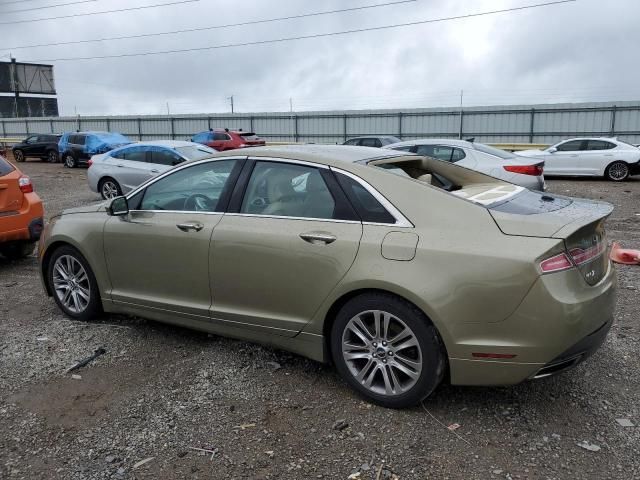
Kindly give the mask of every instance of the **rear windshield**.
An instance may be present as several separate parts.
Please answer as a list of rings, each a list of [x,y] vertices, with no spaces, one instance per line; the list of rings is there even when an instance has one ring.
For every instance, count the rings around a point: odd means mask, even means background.
[[[566,198],[558,197],[554,195],[527,190],[525,190],[520,193],[510,198],[509,200],[489,206],[490,209],[506,213],[514,214],[527,215],[556,211],[566,207],[573,202]]]
[[[401,142],[402,140],[396,137],[384,137],[381,139],[383,145],[388,145]]]
[[[509,152],[496,148],[483,144],[478,143],[474,143],[474,148],[479,151],[485,153],[498,157],[502,159],[509,159],[518,158],[513,153]]]
[[[14,167],[6,160],[1,156],[0,157],[0,176],[2,176],[6,175],[14,170]]]
[[[215,150],[210,148],[203,145],[199,146],[189,146],[179,147],[175,150],[188,160],[196,160],[208,157],[217,152]]]
[[[253,141],[260,140],[260,139],[255,133],[251,132],[242,132],[238,134],[244,138],[242,139],[249,141]]]

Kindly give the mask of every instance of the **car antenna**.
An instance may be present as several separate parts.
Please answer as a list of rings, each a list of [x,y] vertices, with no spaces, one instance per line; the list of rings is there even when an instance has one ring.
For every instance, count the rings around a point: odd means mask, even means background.
[[[227,128],[225,128],[225,132],[229,132],[229,129]]]

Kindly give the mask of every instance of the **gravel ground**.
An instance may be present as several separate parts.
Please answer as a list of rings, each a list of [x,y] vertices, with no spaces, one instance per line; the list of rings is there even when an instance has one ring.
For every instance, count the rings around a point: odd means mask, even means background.
[[[0,478],[47,479],[135,479],[211,478],[284,479],[398,479],[640,478],[640,428],[620,425],[616,419],[627,419],[640,426],[639,295],[640,267],[618,267],[619,287],[616,321],[604,346],[586,363],[563,375],[507,388],[466,388],[443,385],[422,406],[402,411],[385,410],[362,401],[338,377],[333,369],[284,352],[139,319],[113,315],[91,323],[72,322],[63,316],[41,288],[35,256],[15,263],[0,259]],[[617,207],[608,221],[609,239],[640,248],[640,177],[620,185],[602,181],[548,180],[550,192],[608,200]],[[62,209],[98,200],[86,186],[86,171],[32,161],[19,166],[32,178],[50,216]],[[103,346],[108,352],[77,373],[80,379],[64,372],[68,367]],[[461,425],[453,432],[445,427],[454,423]]]

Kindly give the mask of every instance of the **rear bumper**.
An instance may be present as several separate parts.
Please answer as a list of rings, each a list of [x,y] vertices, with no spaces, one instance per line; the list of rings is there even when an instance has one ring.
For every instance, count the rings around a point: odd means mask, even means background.
[[[29,193],[24,195],[25,199],[20,210],[14,213],[8,215],[0,216],[0,242],[17,241],[37,241],[40,237],[43,227],[43,220],[44,214],[42,202],[36,193]]]
[[[539,378],[564,371],[583,361],[596,351],[604,341],[613,321],[613,313],[615,301],[616,277],[613,266],[610,262],[607,274],[597,285],[590,288],[576,269],[540,276],[516,311],[504,321],[472,324],[459,333],[460,337],[450,352],[450,363],[451,383],[463,385],[499,385],[516,384],[531,378]],[[516,356],[510,359],[475,359],[473,353],[496,353]]]

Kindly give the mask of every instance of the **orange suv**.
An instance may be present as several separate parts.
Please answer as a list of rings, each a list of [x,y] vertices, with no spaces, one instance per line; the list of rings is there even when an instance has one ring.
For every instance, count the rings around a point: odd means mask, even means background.
[[[34,191],[30,178],[26,176],[0,155],[0,254],[12,259],[18,259],[29,255],[33,252],[35,244],[38,240],[43,229],[43,219],[44,213],[42,201]]]

